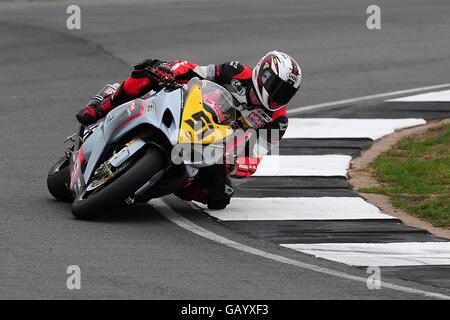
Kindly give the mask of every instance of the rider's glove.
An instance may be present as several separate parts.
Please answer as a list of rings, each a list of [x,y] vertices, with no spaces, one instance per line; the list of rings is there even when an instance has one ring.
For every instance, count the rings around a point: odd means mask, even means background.
[[[155,80],[158,81],[158,86],[163,87],[169,83],[175,81],[175,76],[173,72],[170,68],[165,65],[160,65],[152,70],[155,76]]]
[[[96,113],[94,109],[90,106],[87,106],[79,111],[76,115],[77,120],[83,125],[87,126],[96,122]]]
[[[86,126],[93,124],[106,115],[113,107],[111,97],[113,96],[111,95],[104,97],[102,101],[100,101],[94,98],[90,102],[87,106],[79,111],[76,116],[77,120],[82,124]]]
[[[159,87],[163,87],[169,83],[175,81],[175,76],[172,70],[165,62],[155,59],[148,59],[143,61],[143,62],[139,64],[134,66],[135,70],[131,73],[133,78],[149,78],[156,81]]]
[[[110,112],[117,104],[113,104],[113,99],[114,95],[120,86],[117,82],[117,84],[108,84],[103,87],[89,102],[86,107],[80,110],[76,116],[79,122],[84,125],[90,125],[96,122]]]

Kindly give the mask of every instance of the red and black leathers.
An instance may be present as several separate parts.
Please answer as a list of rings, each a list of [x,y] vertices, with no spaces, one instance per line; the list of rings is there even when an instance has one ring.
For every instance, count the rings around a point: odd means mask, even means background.
[[[89,102],[87,106],[79,112],[76,116],[80,123],[87,125],[94,123],[108,114],[114,107],[111,100],[119,84],[113,85],[108,84],[93,97]]]
[[[216,65],[200,66],[184,60],[176,60],[166,63],[159,60],[149,59],[135,66],[131,76],[122,83],[112,98],[106,100],[95,118],[95,122],[115,107],[133,99],[141,97],[152,90],[157,91],[161,90],[166,82],[156,80],[159,79],[170,80],[175,79],[176,82],[184,84],[194,77],[205,79],[218,83],[228,89],[240,104],[236,121],[239,127],[244,130],[255,129],[257,133],[262,129],[266,129],[269,145],[278,143],[287,128],[288,122],[285,106],[274,112],[269,111],[261,106],[251,106],[249,96],[252,85],[252,69],[236,61]],[[237,157],[234,164],[226,166],[227,173],[232,172],[233,177],[238,178],[248,177],[254,173],[260,160],[257,156],[248,153]],[[197,187],[198,190],[183,190],[183,194],[190,195],[182,197],[188,200],[194,199],[202,201],[212,193],[194,183],[191,188]],[[88,109],[89,105],[81,114],[90,114],[97,111]],[[271,130],[275,129],[279,137],[271,137]],[[83,123],[83,116],[76,116]],[[231,186],[226,184],[228,191]],[[194,194],[198,192],[198,197]]]

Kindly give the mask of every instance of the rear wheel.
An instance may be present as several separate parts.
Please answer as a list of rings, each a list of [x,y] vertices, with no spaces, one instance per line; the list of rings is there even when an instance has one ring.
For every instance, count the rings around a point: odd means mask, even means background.
[[[69,160],[67,157],[63,157],[52,167],[48,174],[47,181],[47,186],[49,191],[52,196],[58,200],[66,202],[73,202],[73,197],[69,188],[69,179],[70,175],[69,168]]]
[[[117,177],[110,182],[91,193],[84,192],[77,197],[73,203],[72,208],[72,213],[76,218],[85,220],[90,219],[110,208],[124,203],[126,199],[146,183],[165,166],[167,160],[161,151],[155,148],[151,148],[144,153],[140,158],[129,164],[127,168]]]

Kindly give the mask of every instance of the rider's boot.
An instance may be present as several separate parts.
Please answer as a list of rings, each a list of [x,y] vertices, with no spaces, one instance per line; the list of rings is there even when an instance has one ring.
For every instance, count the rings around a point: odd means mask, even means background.
[[[211,188],[207,202],[208,209],[225,209],[230,202],[232,196],[234,192],[234,189],[231,181],[229,177],[226,177],[224,183],[220,185],[216,185],[215,188]]]
[[[89,102],[87,106],[80,110],[76,116],[79,122],[84,125],[88,125],[92,124],[96,122],[107,115],[115,106],[113,103],[114,94],[119,86],[119,84],[112,85],[108,84],[96,94]]]
[[[234,192],[233,185],[230,179],[226,174],[222,165],[213,165],[213,166],[200,169],[199,177],[189,186],[182,190],[181,190],[174,194],[186,201],[197,201],[207,205],[209,209],[224,209],[230,202],[230,200]]]
[[[208,188],[208,192],[207,203],[209,209],[224,209],[229,203],[234,191],[232,183],[223,165],[219,164],[217,165],[213,165],[209,167],[204,168],[204,173],[207,178],[206,184]]]

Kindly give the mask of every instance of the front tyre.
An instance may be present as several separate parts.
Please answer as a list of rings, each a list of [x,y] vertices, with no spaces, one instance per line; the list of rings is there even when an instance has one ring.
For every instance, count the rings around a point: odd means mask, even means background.
[[[66,157],[62,157],[51,169],[48,174],[47,181],[47,186],[50,193],[53,197],[60,201],[69,202],[73,202],[73,197],[70,191],[69,186],[69,180],[70,176],[69,167],[69,159]]]
[[[154,148],[150,148],[138,159],[116,178],[104,187],[86,197],[84,193],[80,194],[73,203],[72,208],[73,215],[78,219],[88,220],[93,218],[104,211],[114,206],[122,205],[127,198],[141,187],[147,182],[156,174],[163,169],[167,161],[161,150]]]

